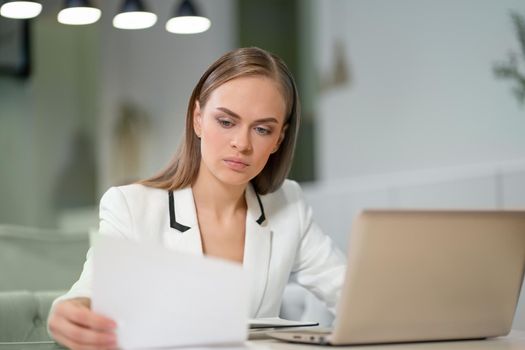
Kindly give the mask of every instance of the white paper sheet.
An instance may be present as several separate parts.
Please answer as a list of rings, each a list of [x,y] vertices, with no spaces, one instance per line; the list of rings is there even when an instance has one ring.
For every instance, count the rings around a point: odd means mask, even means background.
[[[247,279],[241,265],[206,257],[200,257],[172,251],[149,243],[138,243],[110,237],[99,237],[94,252],[94,264],[92,306],[94,311],[107,316],[116,321],[119,346],[126,349],[242,343],[247,338],[248,300]]]

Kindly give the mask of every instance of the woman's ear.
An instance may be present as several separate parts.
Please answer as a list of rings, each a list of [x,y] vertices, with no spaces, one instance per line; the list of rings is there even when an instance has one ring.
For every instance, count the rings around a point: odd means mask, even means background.
[[[276,153],[279,148],[282,142],[283,141],[286,134],[286,130],[287,130],[289,125],[288,123],[284,125],[279,136],[278,142],[274,148],[271,153]]]
[[[202,116],[199,102],[197,101],[196,100],[193,115],[193,125],[194,131],[197,137],[199,138],[201,137],[201,133],[202,127],[201,129],[202,121]]]

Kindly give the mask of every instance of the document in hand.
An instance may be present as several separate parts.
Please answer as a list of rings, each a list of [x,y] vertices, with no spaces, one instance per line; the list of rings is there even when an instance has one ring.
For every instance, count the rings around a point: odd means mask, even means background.
[[[126,240],[109,237],[99,237],[94,250],[94,264],[92,306],[94,311],[112,318],[117,324],[117,334],[119,346],[124,349],[241,343],[247,338],[248,302],[247,279],[240,265],[213,258],[195,256],[173,251],[150,243],[137,243]]]

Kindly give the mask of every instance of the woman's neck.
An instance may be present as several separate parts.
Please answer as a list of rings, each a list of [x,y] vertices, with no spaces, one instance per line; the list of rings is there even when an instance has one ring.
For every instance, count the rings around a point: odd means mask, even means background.
[[[244,195],[247,185],[235,186],[228,185],[221,182],[213,176],[207,176],[200,171],[196,181],[192,187],[192,190],[197,211],[205,211],[209,214],[213,215],[218,219],[231,217],[241,211],[245,211],[247,207]]]

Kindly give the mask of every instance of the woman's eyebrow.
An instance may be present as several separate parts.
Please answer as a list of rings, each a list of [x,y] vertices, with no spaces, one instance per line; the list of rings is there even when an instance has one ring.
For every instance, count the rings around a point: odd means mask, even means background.
[[[241,117],[236,113],[232,111],[227,108],[223,107],[217,107],[217,109],[227,114],[236,119],[241,119]],[[279,123],[279,122],[276,118],[272,117],[267,117],[269,118],[264,118],[254,121],[259,123],[262,122],[268,122]]]

